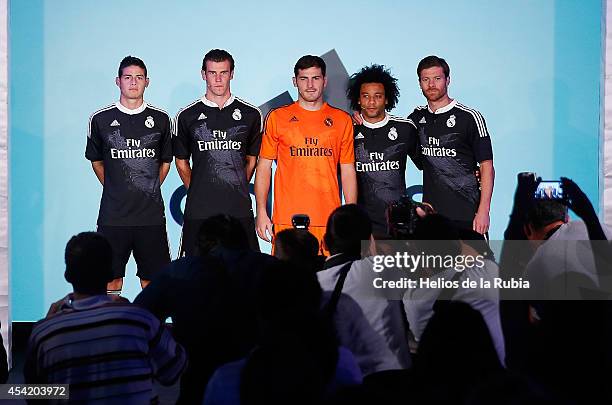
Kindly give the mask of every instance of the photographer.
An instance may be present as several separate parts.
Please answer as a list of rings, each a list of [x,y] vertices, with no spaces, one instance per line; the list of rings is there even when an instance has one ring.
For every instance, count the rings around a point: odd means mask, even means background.
[[[498,266],[491,260],[492,256],[488,250],[476,250],[472,244],[467,243],[460,238],[459,232],[447,218],[437,214],[428,214],[416,222],[416,226],[411,236],[410,249],[413,255],[423,255],[428,258],[428,264],[420,266],[414,273],[417,283],[414,288],[408,288],[403,299],[405,313],[414,338],[418,342],[433,314],[445,308],[450,301],[461,301],[468,304],[482,315],[496,350],[500,363],[504,365],[505,353],[504,342],[499,314],[499,291],[495,288],[480,288],[484,280],[494,286],[493,280],[498,276]],[[438,265],[436,261],[432,260],[433,265],[429,265],[429,258],[444,258],[444,265]],[[447,258],[454,258],[454,266],[446,266]],[[476,281],[476,287],[467,284]]]
[[[502,307],[503,325],[508,345],[509,365],[530,374],[559,394],[571,400],[602,403],[609,402],[612,397],[605,379],[612,369],[612,354],[609,349],[611,334],[609,291],[610,247],[605,240],[609,230],[601,225],[591,202],[574,182],[566,178],[561,178],[562,197],[555,200],[536,200],[539,180],[533,174],[519,173],[514,206],[505,235],[506,240],[526,240],[530,243],[504,242],[501,265],[504,276],[523,273],[530,282],[529,301],[505,301]],[[580,220],[568,221],[567,207],[577,214]],[[506,294],[504,298],[515,299],[519,297]]]
[[[517,177],[518,181],[517,187],[514,197],[514,203],[509,222],[504,234],[504,242],[500,258],[500,276],[506,280],[523,276],[526,267],[544,237],[548,237],[567,221],[567,208],[559,202],[553,201],[536,201],[534,197],[539,184],[534,173],[519,173]],[[530,307],[528,302],[522,300],[522,291],[505,289],[500,292],[500,311],[504,335],[506,339],[506,362],[508,367],[522,371],[526,369],[528,349],[533,338],[533,328],[529,325]],[[528,239],[528,232],[531,240]]]
[[[550,288],[552,282],[573,273],[578,273],[584,276],[602,291],[611,291],[607,285],[602,285],[601,281],[607,282],[606,269],[610,254],[605,243],[607,228],[605,232],[589,199],[572,180],[562,177],[560,183],[562,190],[547,194],[538,192],[541,179],[536,179],[533,173],[519,173],[518,183],[513,210],[505,234],[505,240],[526,240],[530,243],[505,243],[501,258],[501,269],[504,277],[525,275],[531,283],[532,290],[546,295],[535,295],[536,299],[567,298],[567,290],[563,292]],[[583,221],[568,221],[567,208],[572,209]],[[509,299],[522,298],[508,293],[504,298]],[[575,286],[564,284],[564,290]],[[589,243],[580,243],[576,241],[592,241]]]
[[[407,339],[407,331],[400,301],[392,299],[383,291],[375,290],[372,286],[373,279],[381,274],[373,272],[373,257],[369,256],[361,259],[362,249],[362,242],[372,240],[372,226],[368,215],[354,203],[336,208],[328,218],[324,242],[331,255],[326,261],[322,270],[316,274],[323,290],[332,296],[336,289],[342,293],[337,301],[337,307],[332,311],[337,327],[341,343],[352,350],[365,374],[369,372],[411,367],[411,360]],[[364,316],[368,322],[367,329],[374,333],[375,340],[370,336],[373,348],[369,343],[356,336],[354,331],[341,325],[348,324],[347,318],[357,319]],[[351,300],[359,306],[359,311],[349,311]],[[401,273],[395,270],[390,270],[391,275]]]
[[[257,336],[257,315],[253,306],[255,298],[255,284],[264,268],[277,261],[269,255],[252,251],[249,247],[248,237],[238,219],[220,213],[202,221],[197,242],[198,256],[186,256],[174,261],[155,278],[136,298],[134,302],[146,308],[163,321],[172,317],[174,336],[186,349],[189,361],[187,369],[181,380],[179,404],[201,403],[206,383],[216,368],[227,362],[244,356],[254,347]]]

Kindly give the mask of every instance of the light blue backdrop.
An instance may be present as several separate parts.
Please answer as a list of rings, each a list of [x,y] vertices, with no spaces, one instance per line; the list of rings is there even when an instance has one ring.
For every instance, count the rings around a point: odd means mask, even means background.
[[[483,112],[492,137],[497,175],[492,207],[491,237],[500,239],[510,209],[517,171],[534,171],[545,178],[574,177],[598,207],[598,189],[601,57],[601,1],[501,1],[479,0],[425,2],[369,1],[268,1],[264,2],[152,1],[15,0],[10,2],[10,118],[11,296],[13,321],[32,321],[43,316],[49,304],[70,290],[63,278],[63,249],[70,235],[95,228],[101,188],[84,156],[87,121],[91,112],[119,98],[114,81],[119,60],[130,53],[146,61],[151,82],[145,96],[150,103],[166,109],[173,117],[179,108],[204,94],[199,70],[204,52],[214,47],[228,49],[236,58],[236,71],[232,86],[234,93],[258,106],[288,89],[295,98],[291,83],[292,65],[304,53],[322,54],[334,48],[350,74],[373,61],[389,66],[398,77],[402,95],[395,114],[404,116],[424,100],[417,86],[415,67],[419,59],[432,53],[445,57],[452,67],[450,95]],[[166,204],[181,182],[173,168],[163,188]],[[171,247],[176,255],[180,229],[167,212]],[[138,289],[132,262],[125,284],[131,298]],[[408,184],[421,184],[419,173],[408,172]]]

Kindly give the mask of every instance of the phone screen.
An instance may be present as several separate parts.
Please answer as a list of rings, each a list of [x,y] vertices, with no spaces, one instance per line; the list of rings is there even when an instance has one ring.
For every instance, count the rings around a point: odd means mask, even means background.
[[[540,182],[534,195],[535,199],[544,200],[562,200],[564,196],[563,195],[563,190],[560,181],[551,181],[548,180]]]

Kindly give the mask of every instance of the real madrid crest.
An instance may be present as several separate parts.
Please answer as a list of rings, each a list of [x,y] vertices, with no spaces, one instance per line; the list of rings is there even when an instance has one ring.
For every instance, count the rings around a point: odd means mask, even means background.
[[[242,117],[241,112],[239,109],[235,109],[232,114],[232,118],[237,121],[241,120]]]
[[[448,128],[456,126],[455,125],[456,123],[455,119],[457,118],[453,115],[451,115],[448,119],[446,123]]]
[[[332,127],[333,126],[333,122],[332,118],[328,117],[324,120],[324,124],[329,127]]]
[[[154,127],[154,120],[152,116],[147,116],[144,124],[145,124],[146,127],[149,128],[149,129]]]
[[[395,140],[398,138],[398,134],[396,129],[395,127],[391,127],[388,134],[388,138],[391,140]]]

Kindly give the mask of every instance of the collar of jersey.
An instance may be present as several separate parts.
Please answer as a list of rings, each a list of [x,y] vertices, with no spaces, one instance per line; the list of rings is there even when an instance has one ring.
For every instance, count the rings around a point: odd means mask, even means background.
[[[225,102],[223,106],[221,107],[216,103],[210,100],[208,100],[204,95],[201,99],[202,103],[209,107],[220,108],[222,109],[228,106],[235,100],[235,95],[231,94],[229,99]]]
[[[362,115],[363,124],[366,128],[375,129],[383,127],[389,122],[389,116],[385,111],[385,115],[384,119],[378,122],[374,123],[370,123],[364,119]]]
[[[455,99],[452,101],[446,106],[438,109],[434,112],[432,112],[428,104],[427,108],[430,113],[437,114],[441,114],[445,113],[449,111],[456,106],[457,102],[457,100]]]
[[[116,108],[120,111],[126,114],[131,115],[135,115],[140,113],[144,111],[147,107],[147,103],[143,101],[142,105],[139,107],[135,109],[129,109],[124,106],[118,101],[115,104]]]

